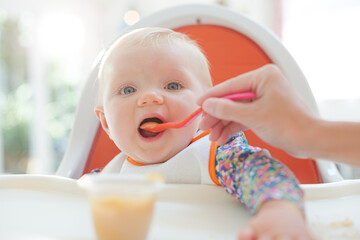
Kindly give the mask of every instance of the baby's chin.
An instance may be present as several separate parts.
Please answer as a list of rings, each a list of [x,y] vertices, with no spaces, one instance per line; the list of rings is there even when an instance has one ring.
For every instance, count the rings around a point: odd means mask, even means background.
[[[161,164],[162,163],[166,162],[173,157],[180,151],[178,151],[174,153],[160,154],[158,152],[143,154],[137,156],[133,156],[133,158],[130,154],[129,156],[138,163],[145,165]]]
[[[130,156],[128,156],[136,162],[143,165],[149,165],[160,164],[165,162],[169,159],[136,159]]]

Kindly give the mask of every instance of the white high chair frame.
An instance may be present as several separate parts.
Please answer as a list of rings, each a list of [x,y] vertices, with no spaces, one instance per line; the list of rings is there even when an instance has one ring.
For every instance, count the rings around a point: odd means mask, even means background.
[[[137,28],[153,26],[175,28],[196,23],[218,25],[226,27],[242,33],[251,39],[263,49],[269,57],[283,72],[285,76],[310,108],[315,114],[319,114],[316,103],[306,79],[304,75],[295,61],[278,38],[271,31],[237,12],[232,11],[223,7],[213,5],[195,4],[182,5],[162,10],[142,19],[136,24],[124,30],[128,31]],[[77,178],[81,177],[99,122],[94,113],[94,107],[96,103],[97,89],[97,74],[100,58],[96,60],[92,71],[83,89],[77,109],[74,124],[66,152],[56,174],[62,176],[73,178]],[[343,180],[334,163],[329,161],[316,159],[323,182],[334,182]]]

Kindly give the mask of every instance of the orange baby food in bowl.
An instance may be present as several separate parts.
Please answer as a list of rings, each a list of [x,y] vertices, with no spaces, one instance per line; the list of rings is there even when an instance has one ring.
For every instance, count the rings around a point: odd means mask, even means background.
[[[82,177],[78,182],[80,186],[88,191],[95,230],[99,240],[142,240],[146,239],[151,223],[156,195],[161,182],[161,177],[152,177],[133,175],[124,176],[109,174],[111,175],[99,175],[91,176],[91,175]]]

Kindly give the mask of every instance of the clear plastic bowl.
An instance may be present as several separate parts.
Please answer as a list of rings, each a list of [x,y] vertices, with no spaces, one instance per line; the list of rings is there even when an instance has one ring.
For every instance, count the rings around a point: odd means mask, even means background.
[[[161,185],[161,178],[154,175],[141,176],[137,175],[100,174],[98,175],[87,175],[78,180],[78,185],[88,192],[95,230],[99,240],[119,240],[123,239],[130,240],[145,240],[151,224],[156,195]]]

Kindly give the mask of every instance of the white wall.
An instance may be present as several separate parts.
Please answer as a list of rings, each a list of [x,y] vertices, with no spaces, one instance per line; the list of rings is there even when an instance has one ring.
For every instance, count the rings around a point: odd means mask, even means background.
[[[325,119],[333,121],[355,121],[360,122],[360,73],[359,69],[360,63],[360,1],[356,0],[304,0],[300,1],[292,0],[284,0],[283,41],[285,45],[297,61],[307,78],[318,105],[321,116]],[[345,178],[360,177],[360,170],[344,165],[339,165]]]

